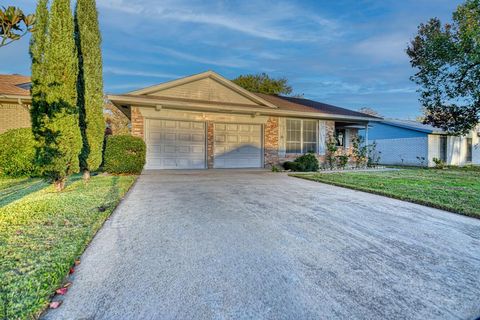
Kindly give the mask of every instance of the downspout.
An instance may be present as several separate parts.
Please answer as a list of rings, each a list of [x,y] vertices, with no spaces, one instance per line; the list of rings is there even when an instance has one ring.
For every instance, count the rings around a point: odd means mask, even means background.
[[[365,140],[366,152],[367,160],[368,162],[369,154],[369,143],[368,132],[369,122],[367,122],[365,128]]]

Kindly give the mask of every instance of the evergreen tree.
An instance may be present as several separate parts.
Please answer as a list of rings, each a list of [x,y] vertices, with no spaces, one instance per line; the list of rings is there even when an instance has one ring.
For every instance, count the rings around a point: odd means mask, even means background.
[[[43,58],[43,67],[45,86],[45,105],[40,108],[33,108],[32,113],[32,121],[35,126],[34,133],[37,140],[37,146],[36,159],[42,173],[53,180],[57,190],[63,190],[67,176],[78,171],[79,167],[79,156],[82,145],[82,141],[78,123],[77,92],[78,60],[74,37],[74,24],[69,0],[54,0],[51,6],[48,27],[48,39]]]
[[[98,16],[95,0],[78,0],[75,13],[75,37],[78,53],[79,70],[77,86],[78,92],[79,123],[83,142],[82,150],[80,156],[80,167],[84,174],[84,179],[88,180],[90,176],[90,171],[97,170],[102,161],[102,149],[104,137],[105,125],[103,114],[103,83],[102,70],[101,37],[98,22]]]
[[[45,87],[44,77],[45,73],[44,54],[47,40],[48,24],[48,0],[39,0],[35,13],[36,19],[35,29],[32,35],[30,43],[30,54],[32,62],[31,69],[31,73],[32,89],[31,87],[32,103],[31,109],[32,129],[33,133],[36,139],[39,139],[39,135],[42,123],[42,117],[36,116],[44,113],[46,108],[45,93]]]

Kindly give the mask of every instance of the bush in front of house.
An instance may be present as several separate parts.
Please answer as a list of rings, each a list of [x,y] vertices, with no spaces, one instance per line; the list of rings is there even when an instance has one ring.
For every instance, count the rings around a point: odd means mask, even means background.
[[[108,136],[106,139],[106,144],[105,148],[103,170],[110,173],[117,174],[140,174],[145,164],[146,156],[146,146],[144,141],[140,138],[127,135],[118,135],[116,136]]]
[[[30,128],[21,128],[19,129],[15,129],[9,130],[2,134],[0,134],[0,175],[14,177],[35,175],[37,170],[34,163],[35,155],[35,140]]]
[[[311,172],[318,171],[319,169],[319,162],[315,155],[312,153],[308,153],[299,157],[292,162],[290,161],[285,162],[283,165],[286,170],[296,171],[303,172]]]

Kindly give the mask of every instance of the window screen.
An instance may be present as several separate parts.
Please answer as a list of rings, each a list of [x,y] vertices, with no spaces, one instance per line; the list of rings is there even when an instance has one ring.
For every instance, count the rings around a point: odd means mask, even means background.
[[[314,120],[288,119],[286,121],[286,153],[297,154],[311,152],[317,152],[318,136],[318,121]]]

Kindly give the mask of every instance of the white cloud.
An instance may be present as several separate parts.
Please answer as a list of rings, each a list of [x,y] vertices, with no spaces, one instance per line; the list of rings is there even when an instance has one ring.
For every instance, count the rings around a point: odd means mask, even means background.
[[[408,60],[405,50],[408,44],[410,35],[409,34],[395,33],[390,34],[386,34],[369,38],[361,41],[356,44],[353,49],[356,53],[367,56],[378,62],[403,62]]]
[[[198,56],[188,53],[179,51],[172,49],[159,46],[153,47],[153,51],[170,56],[177,59],[195,62],[203,64],[236,68],[245,67],[249,65],[249,62],[246,60],[234,58],[220,58],[216,59],[212,58],[206,58]]]
[[[169,21],[207,25],[239,32],[247,35],[271,40],[284,41],[318,41],[324,39],[328,39],[334,35],[337,26],[334,21],[307,11],[300,7],[283,2],[256,1],[254,6],[248,3],[241,5],[236,4],[234,14],[232,8],[216,7],[202,1],[197,4],[193,1],[183,5],[181,1],[165,1],[159,2],[151,0],[100,0],[98,6],[131,14],[141,15],[142,19],[154,19],[158,21]]]

